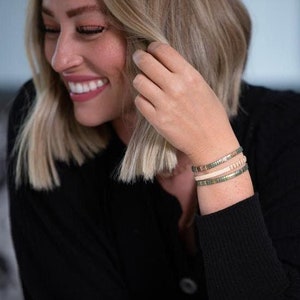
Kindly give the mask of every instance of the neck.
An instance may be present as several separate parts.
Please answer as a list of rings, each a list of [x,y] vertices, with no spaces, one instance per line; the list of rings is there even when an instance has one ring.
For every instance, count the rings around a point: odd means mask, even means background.
[[[125,145],[129,145],[128,144],[135,128],[136,121],[136,117],[134,113],[129,113],[119,118],[112,121],[112,126],[120,139]]]

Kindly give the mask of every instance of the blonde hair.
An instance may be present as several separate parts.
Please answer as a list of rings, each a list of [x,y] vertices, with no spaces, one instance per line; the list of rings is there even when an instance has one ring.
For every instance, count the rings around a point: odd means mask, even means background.
[[[131,58],[134,51],[139,48],[145,49],[151,41],[160,41],[170,44],[198,70],[216,94],[224,106],[230,118],[237,113],[241,80],[246,61],[251,32],[251,22],[247,11],[240,0],[103,0],[112,23],[123,31],[127,41],[127,65],[125,71],[129,79],[133,79],[138,72]],[[106,146],[109,136],[104,124],[101,131],[82,126],[76,122],[66,90],[59,78],[46,61],[43,51],[43,34],[41,30],[41,0],[30,0],[27,17],[27,36],[26,41],[29,60],[32,67],[34,81],[37,93],[35,102],[19,136],[17,146],[18,150],[16,176],[17,183],[21,182],[26,174],[32,186],[37,189],[50,189],[60,184],[55,164],[56,159],[68,162],[72,160],[81,165],[87,157],[91,157]],[[139,175],[150,181],[159,171],[170,171],[177,165],[176,150],[138,113],[137,124],[120,167],[119,179],[127,182],[134,181]]]

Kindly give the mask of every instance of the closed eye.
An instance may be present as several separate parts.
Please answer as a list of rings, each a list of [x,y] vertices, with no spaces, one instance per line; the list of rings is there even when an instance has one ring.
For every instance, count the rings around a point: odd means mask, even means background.
[[[52,27],[44,25],[42,29],[44,33],[50,33],[55,34],[60,32],[60,29],[59,29]]]
[[[105,32],[106,27],[100,26],[96,26],[91,25],[87,26],[81,26],[77,28],[77,32],[81,34],[90,35],[102,33],[104,30]]]

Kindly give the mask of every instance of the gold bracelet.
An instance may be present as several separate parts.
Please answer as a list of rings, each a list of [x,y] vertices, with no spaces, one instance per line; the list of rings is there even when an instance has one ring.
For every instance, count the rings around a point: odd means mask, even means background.
[[[243,151],[243,149],[241,146],[232,152],[217,160],[211,163],[205,165],[199,166],[192,166],[192,170],[194,173],[201,172],[208,170],[217,166],[231,159]]]
[[[195,176],[195,181],[202,180],[211,179],[217,177],[215,176],[223,175],[227,173],[240,167],[243,167],[247,161],[246,156],[243,156],[242,158],[230,165],[222,169],[216,171],[201,175]]]
[[[214,184],[224,182],[231,179],[236,177],[240,175],[246,171],[248,170],[248,164],[245,164],[245,166],[238,170],[234,172],[223,176],[210,179],[202,180],[196,180],[197,186],[205,186]]]

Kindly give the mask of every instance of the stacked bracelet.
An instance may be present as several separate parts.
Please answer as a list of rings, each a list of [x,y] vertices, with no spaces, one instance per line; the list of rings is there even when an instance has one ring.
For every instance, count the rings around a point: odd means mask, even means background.
[[[223,176],[210,179],[202,180],[196,180],[197,186],[202,186],[211,185],[217,183],[224,182],[231,179],[236,177],[240,175],[246,171],[248,170],[248,165],[246,164],[241,168],[234,172]]]
[[[240,147],[238,148],[232,152],[217,160],[211,163],[205,165],[199,166],[192,166],[192,170],[194,173],[198,172],[202,172],[213,168],[231,159],[240,153],[242,153],[243,149],[244,148]]]
[[[211,172],[207,174],[195,176],[195,180],[197,181],[200,180],[204,180],[213,178],[217,176],[226,174],[227,173],[232,170],[236,169],[245,165],[246,161],[246,156],[243,156],[242,158],[230,165],[222,169],[218,170],[214,172]]]
[[[229,180],[238,176],[242,174],[248,170],[248,166],[246,162],[247,161],[246,156],[243,155],[240,159],[225,167],[212,172],[204,172],[214,168],[230,160],[239,154],[243,152],[243,148],[240,146],[235,150],[228,154],[211,163],[205,165],[197,166],[192,166],[192,170],[195,175],[195,180],[198,186],[204,186],[222,182]]]

